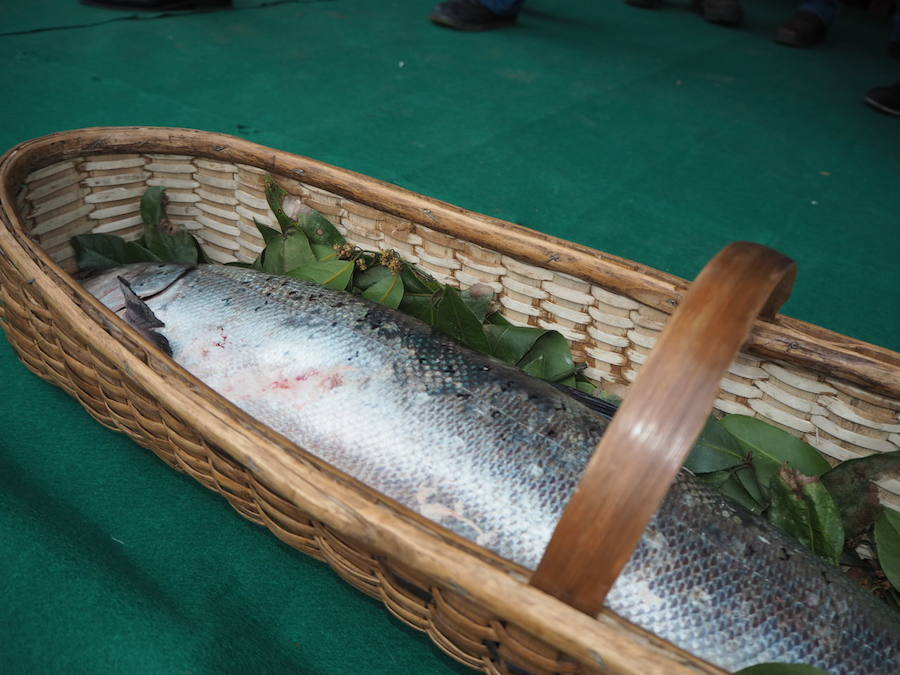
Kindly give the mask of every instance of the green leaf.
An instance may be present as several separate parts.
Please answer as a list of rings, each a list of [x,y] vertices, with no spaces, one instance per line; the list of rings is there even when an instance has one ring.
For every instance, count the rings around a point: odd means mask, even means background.
[[[597,397],[610,403],[617,405],[617,406],[621,404],[623,399],[619,396],[609,391],[605,391],[601,389],[597,392]]]
[[[516,326],[506,322],[506,326],[491,323],[485,324],[483,328],[488,342],[490,354],[510,364],[516,365],[542,336],[547,333],[546,329]]]
[[[270,274],[283,274],[286,272],[284,262],[284,246],[285,240],[279,232],[278,237],[266,245],[264,250],[261,255],[261,270]]]
[[[759,509],[750,509],[756,512],[760,512],[768,506],[769,500],[767,495],[760,486],[754,469],[751,464],[735,470],[735,477],[744,489],[757,505]]]
[[[321,213],[314,211],[301,215],[297,221],[291,218],[283,211],[283,202],[287,193],[271,175],[266,175],[264,182],[267,202],[283,232],[287,233],[291,229],[297,228],[305,233],[310,244],[329,246],[346,243],[345,239],[329,220]]]
[[[426,295],[430,295],[441,289],[442,285],[430,276],[417,268],[413,265],[403,262],[401,268],[401,278],[407,293]]]
[[[716,472],[697,475],[697,479],[722,493],[722,494],[751,512],[758,514],[762,512],[763,508],[745,489],[736,475],[736,471],[730,469]],[[744,470],[749,472],[749,468]]]
[[[583,376],[579,374],[580,375],[576,375],[576,383],[575,387],[579,390],[590,395],[596,395],[598,388],[593,383]]]
[[[895,587],[888,587],[881,597],[896,611],[900,611],[900,591]]]
[[[337,251],[331,246],[312,243],[311,246],[313,252],[317,260],[322,261],[329,261],[337,259]]]
[[[284,234],[273,229],[261,225],[257,224],[267,244],[260,257],[260,269],[271,274],[286,274],[297,268],[318,261],[306,236],[299,230],[292,228],[287,229]]]
[[[532,375],[553,382],[557,382],[565,379],[574,373],[574,363],[568,342],[558,331],[548,331],[545,335],[541,336],[517,364],[519,368]]]
[[[395,309],[398,308],[403,297],[404,291],[403,283],[399,275],[391,275],[370,286],[363,292],[363,296],[374,301]]]
[[[351,259],[347,261],[337,260],[335,261],[317,261],[296,269],[289,272],[289,276],[327,286],[339,290],[345,290],[351,281],[354,269],[354,263]]]
[[[815,448],[785,431],[752,417],[740,415],[728,415],[720,421],[726,430],[736,438],[746,453],[751,455],[759,483],[764,489],[768,488],[771,479],[781,464],[786,462],[794,469],[808,476],[817,476],[826,472],[832,467]]]
[[[731,435],[721,423],[715,417],[709,416],[704,428],[685,463],[685,467],[697,474],[719,471],[733,467],[745,462],[748,454],[735,437]]]
[[[801,664],[769,663],[764,663],[748,667],[739,671],[734,675],[830,675],[827,671],[812,666]]]
[[[886,453],[878,453],[865,457],[846,461],[833,468],[822,476],[822,482],[828,489],[840,510],[847,538],[853,540],[867,531],[879,516],[881,509],[877,487],[873,481],[888,478],[900,478],[900,451]]]
[[[494,292],[488,285],[480,284],[464,290],[460,294],[461,299],[470,309],[480,322],[484,321],[493,298]]]
[[[315,244],[334,247],[332,246],[346,244],[345,238],[327,218],[322,214],[316,211],[301,215],[297,225],[307,236],[311,244]]]
[[[510,326],[514,325],[507,319],[498,311],[495,311],[487,316],[485,319],[485,323],[500,326]]]
[[[445,286],[436,304],[434,325],[436,329],[456,339],[465,345],[483,353],[488,353],[488,343],[480,321],[464,303],[459,292],[453,287]]]
[[[559,384],[575,389],[577,384],[575,375],[574,373],[569,376],[555,382]]]
[[[253,269],[253,264],[239,261],[232,261],[224,263],[226,266],[230,266],[248,269]]]
[[[138,239],[138,243],[154,253],[164,260],[166,259],[166,252],[163,245],[163,236],[160,225],[166,217],[164,187],[155,186],[147,189],[142,196],[140,208],[141,217],[144,224],[142,236]]]
[[[154,186],[148,188],[142,196],[140,207],[140,212],[142,220],[145,226],[158,227],[166,216],[164,197],[165,188],[160,186]]]
[[[196,262],[200,264],[210,264],[211,261],[205,253],[201,245],[197,239],[192,236],[195,245],[196,253]]]
[[[376,284],[381,282],[394,276],[388,268],[382,265],[376,265],[356,274],[354,285],[361,290],[365,290]]]
[[[198,245],[195,239],[188,231],[181,229],[170,235],[163,232],[160,235],[160,244],[157,250],[150,249],[164,261],[170,263],[176,263],[195,264],[198,260]]]
[[[301,266],[318,261],[307,238],[303,232],[296,230],[291,230],[284,236],[283,253],[283,259],[284,271],[287,272]]]
[[[766,514],[770,522],[783,531],[792,536],[817,554],[836,565],[843,549],[844,533],[839,510],[827,490],[818,478],[806,476],[784,464],[771,478],[770,485],[771,503]]]
[[[405,313],[429,324],[434,325],[435,321],[436,305],[439,298],[437,293],[432,293],[418,294],[410,293],[407,288],[398,308]]]
[[[254,223],[262,236],[265,247],[282,237],[282,233],[275,229],[261,223],[254,219]]]
[[[284,233],[297,226],[297,222],[286,215],[282,207],[284,198],[287,193],[273,177],[267,174],[264,179],[265,195],[270,208],[275,216]]]
[[[896,589],[900,589],[900,512],[891,509],[885,508],[875,524],[874,535],[879,562],[888,579]]]
[[[136,243],[145,248],[164,262],[193,264],[207,259],[196,239],[184,229],[178,228],[171,232],[166,231],[167,227],[164,188],[156,186],[147,189],[142,196],[140,210],[144,226],[143,234]]]
[[[104,269],[124,264],[139,262],[159,262],[160,258],[136,242],[127,242],[117,235],[107,234],[87,234],[72,236],[71,242],[76,254],[76,258],[79,269]]]

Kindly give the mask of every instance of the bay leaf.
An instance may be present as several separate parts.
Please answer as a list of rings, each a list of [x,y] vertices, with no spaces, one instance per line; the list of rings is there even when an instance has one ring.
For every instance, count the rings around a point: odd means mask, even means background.
[[[748,454],[734,436],[715,418],[709,415],[703,429],[685,463],[686,467],[696,474],[720,471],[736,466],[746,461]]]
[[[517,364],[519,368],[532,375],[553,382],[557,382],[565,379],[574,373],[574,363],[569,345],[565,338],[556,331],[548,331],[539,338]]]
[[[742,415],[727,415],[720,421],[726,430],[736,438],[746,453],[751,455],[759,483],[764,489],[768,489],[769,483],[781,464],[786,463],[807,476],[818,476],[830,470],[831,466],[817,450],[807,443],[787,432],[758,419]]]
[[[825,487],[817,477],[806,476],[784,464],[771,477],[769,486],[771,502],[766,514],[769,521],[784,532],[792,536],[815,553],[836,565],[843,551],[844,533],[839,510]]]
[[[445,286],[435,306],[435,317],[434,324],[435,328],[465,345],[482,353],[488,353],[489,349],[488,343],[481,323],[468,306],[463,302],[459,292],[453,287]]]
[[[881,566],[894,588],[900,590],[900,512],[885,507],[876,522],[874,534],[877,554]]]
[[[395,309],[399,307],[404,293],[403,283],[399,275],[388,274],[389,276],[371,285],[363,292],[363,296],[371,300]]]
[[[333,261],[316,261],[289,272],[288,276],[316,283],[339,290],[345,290],[350,283],[355,266],[352,260],[337,260]]]

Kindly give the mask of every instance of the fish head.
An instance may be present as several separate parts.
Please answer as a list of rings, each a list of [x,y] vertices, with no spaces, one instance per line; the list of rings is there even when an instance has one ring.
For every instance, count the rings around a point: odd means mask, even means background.
[[[89,274],[82,278],[82,286],[89,292],[114,312],[118,312],[125,308],[125,301],[121,286],[120,278],[126,281],[137,296],[142,299],[148,299],[166,290],[195,266],[189,265],[147,262],[118,266]]]

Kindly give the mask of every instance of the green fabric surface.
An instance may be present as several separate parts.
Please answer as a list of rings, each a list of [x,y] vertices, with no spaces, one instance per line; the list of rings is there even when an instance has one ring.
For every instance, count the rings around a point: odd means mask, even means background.
[[[513,221],[691,279],[722,245],[748,239],[776,247],[799,261],[799,281],[784,313],[896,350],[900,349],[896,260],[900,247],[900,119],[875,114],[860,103],[867,88],[900,80],[900,67],[883,55],[889,27],[856,10],[840,18],[826,44],[812,51],[790,50],[771,44],[772,30],[794,10],[787,0],[746,2],[747,27],[734,31],[708,25],[679,3],[650,13],[616,3],[530,1],[518,27],[494,33],[463,34],[430,26],[426,1],[238,2],[235,11],[166,16],[103,11],[67,1],[0,2],[1,149],[53,131],[96,125],[165,125],[222,131],[352,169],[467,208]],[[328,568],[293,551],[231,510],[225,501],[91,419],[74,400],[31,375],[0,340],[0,671],[6,673],[446,673],[463,671],[424,636],[401,625],[383,607],[343,583]]]

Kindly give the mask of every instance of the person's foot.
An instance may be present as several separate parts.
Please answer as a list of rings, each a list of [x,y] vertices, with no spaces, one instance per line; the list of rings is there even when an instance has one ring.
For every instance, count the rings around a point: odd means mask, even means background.
[[[778,28],[775,35],[775,42],[789,46],[801,48],[808,48],[824,40],[829,28],[815,13],[805,10],[799,10]]]
[[[82,4],[105,8],[138,11],[164,11],[227,8],[232,6],[232,0],[80,0]]]
[[[865,103],[871,107],[883,113],[900,116],[900,82],[893,85],[873,88],[868,92],[864,98]]]
[[[662,4],[662,0],[625,0],[626,4],[635,7],[645,9],[651,9],[655,10],[660,8]]]
[[[459,30],[468,31],[478,31],[489,30],[509,26],[516,22],[517,13],[503,15],[494,13],[486,8],[477,0],[447,0],[437,4],[432,10],[430,17],[431,21],[437,24]]]
[[[743,17],[743,11],[739,0],[692,0],[692,9],[696,12],[702,15],[704,19],[711,23],[726,26],[738,26],[742,23]]]

